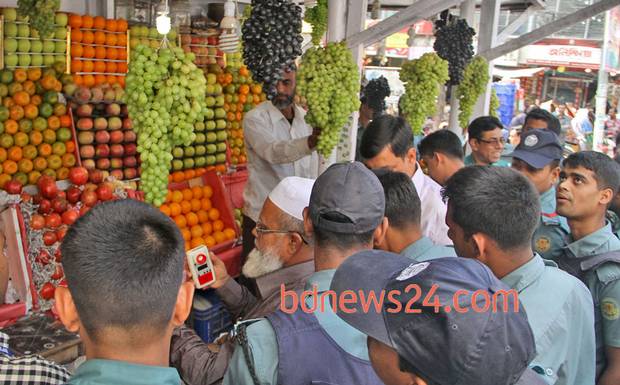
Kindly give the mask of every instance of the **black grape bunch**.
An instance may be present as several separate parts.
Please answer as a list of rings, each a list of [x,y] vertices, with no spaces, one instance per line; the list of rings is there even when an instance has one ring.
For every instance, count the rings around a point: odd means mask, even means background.
[[[474,54],[473,39],[476,33],[474,29],[470,27],[464,19],[446,17],[439,20],[435,23],[436,30],[435,37],[434,49],[441,58],[448,61],[450,78],[448,85],[458,85],[463,78],[463,73],[467,65],[471,60]]]
[[[362,92],[362,102],[369,106],[375,113],[375,117],[380,115],[386,110],[386,104],[385,100],[391,93],[388,81],[384,76],[370,80],[364,88]]]
[[[285,70],[294,68],[295,59],[302,54],[301,44],[304,39],[301,35],[302,23],[300,7],[286,0],[253,0],[251,12],[248,18],[242,26],[242,37],[244,46],[243,53],[244,63],[251,72],[254,79],[262,84],[268,99],[272,100],[277,94],[276,85]]]

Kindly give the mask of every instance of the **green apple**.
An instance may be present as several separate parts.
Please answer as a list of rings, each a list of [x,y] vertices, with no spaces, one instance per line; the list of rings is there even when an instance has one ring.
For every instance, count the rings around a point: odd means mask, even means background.
[[[198,156],[202,156],[206,154],[206,146],[202,145],[199,145],[195,146],[195,155]]]
[[[210,120],[206,122],[206,127],[207,131],[212,131],[216,129],[216,125],[215,121]]]
[[[155,27],[151,27],[153,28],[150,28],[148,33],[148,37],[152,39],[158,39],[160,38],[160,34],[159,33]]]
[[[184,168],[187,169],[191,169],[195,167],[195,162],[193,158],[186,158],[183,160]]]
[[[222,131],[217,131],[216,136],[217,136],[217,140],[218,142],[222,142],[226,141],[226,140],[228,136],[226,131],[224,130],[220,130]]]
[[[215,106],[216,102],[216,100],[215,98],[211,96],[207,96],[205,100],[205,104],[207,107],[211,107]]]
[[[53,53],[55,50],[55,45],[54,41],[45,40],[44,42],[43,40],[43,52],[48,53]]]
[[[214,144],[208,144],[206,147],[206,153],[209,154],[215,154],[217,151],[217,146]]]
[[[19,24],[17,28],[17,36],[20,37],[30,37],[30,28],[28,25],[24,24]]]
[[[15,21],[17,18],[17,12],[16,8],[3,8],[2,11],[2,13],[4,16],[5,21]]]
[[[195,166],[198,167],[202,167],[206,166],[207,162],[207,158],[204,156],[199,156],[195,158]]]
[[[19,66],[21,66],[25,67],[31,65],[31,56],[28,54],[21,54],[19,55],[18,56],[18,60]]]
[[[212,155],[210,155],[206,157],[207,163],[208,166],[215,165],[216,161],[216,156]]]
[[[13,67],[17,66],[18,62],[18,57],[16,54],[12,53],[10,54],[6,54],[4,59],[7,67]]]
[[[219,107],[223,107],[225,103],[225,101],[224,97],[220,95],[216,97],[216,106]]]
[[[226,111],[222,108],[219,108],[215,109],[215,117],[218,119],[225,119],[226,117]]]
[[[162,43],[158,40],[152,39],[154,40],[149,40],[150,42],[150,47],[154,49],[158,49]]]
[[[206,128],[204,122],[198,122],[194,124],[195,131],[200,132],[205,130]]]
[[[207,132],[206,139],[207,143],[213,143],[217,142],[217,135],[213,132],[209,132],[208,134]]]
[[[208,73],[207,76],[207,84],[210,84],[215,85],[217,82],[217,77],[216,75],[212,73]]]
[[[172,162],[172,168],[174,171],[178,171],[183,169],[183,165],[184,165],[182,160],[178,159],[174,159]]]
[[[218,119],[216,122],[216,127],[218,130],[222,130],[226,128],[227,122],[226,120],[222,119]]]
[[[226,147],[226,143],[220,142],[222,143],[217,143],[216,148],[217,146],[217,153],[225,153],[227,149]]]
[[[19,41],[18,39],[18,44],[17,51],[19,52],[26,53],[30,52],[30,48],[31,44],[30,45],[30,40],[24,39],[20,39]]]
[[[55,56],[51,55],[44,55],[43,58],[43,62],[46,67],[52,66],[55,62]]]
[[[205,90],[205,91],[207,95],[213,95],[215,90],[215,85],[209,84],[207,84]]]
[[[54,33],[54,37],[57,39],[66,39],[67,34],[67,30],[66,27],[57,27]]]
[[[208,120],[212,120],[214,118],[215,114],[213,109],[207,108],[205,110],[205,119]]]
[[[6,53],[12,53],[16,52],[18,47],[18,43],[16,39],[10,38],[5,38],[4,41],[4,48]]]
[[[226,154],[217,154],[216,157],[216,163],[219,164],[224,164],[226,161]]]
[[[55,14],[55,24],[59,25],[60,26],[66,26],[68,22],[68,19],[67,14],[59,12]]]
[[[38,67],[43,66],[43,55],[39,54],[35,54],[31,55],[31,65],[34,66]]]
[[[139,38],[140,37],[140,33],[141,27],[137,25],[135,25],[131,27],[129,31],[130,31],[130,36],[133,37]]]
[[[192,157],[195,155],[195,151],[194,147],[190,146],[184,148],[184,153],[185,157]]]
[[[214,87],[214,93],[217,95],[221,95],[223,92],[222,86],[220,84],[216,84]]]
[[[140,43],[140,39],[139,38],[131,37],[129,43],[131,49],[133,49],[137,47]]]
[[[145,37],[140,39],[140,44],[143,45],[151,47],[150,46],[150,40],[147,38]]]
[[[173,157],[179,159],[183,158],[184,154],[184,151],[182,147],[175,147],[173,150]]]
[[[37,53],[41,53],[43,49],[43,42],[39,40],[32,40],[30,44],[30,52]]]
[[[7,37],[16,37],[18,31],[17,24],[13,23],[5,23],[4,26],[4,36]]]
[[[206,139],[206,135],[203,133],[197,133],[195,138],[194,143],[198,144],[202,144],[205,143]]]
[[[54,52],[57,53],[65,53],[66,51],[66,42],[62,41],[58,41],[56,42],[55,43],[55,48]]]

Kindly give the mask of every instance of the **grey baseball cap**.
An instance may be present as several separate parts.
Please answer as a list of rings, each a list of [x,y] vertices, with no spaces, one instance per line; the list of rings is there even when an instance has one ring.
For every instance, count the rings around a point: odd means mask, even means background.
[[[338,316],[363,333],[393,348],[403,360],[407,362],[416,374],[430,383],[438,385],[544,385],[545,381],[528,366],[536,354],[534,337],[525,311],[519,302],[516,293],[512,296],[508,286],[499,281],[485,265],[474,259],[456,258],[440,258],[419,263],[402,256],[378,250],[368,250],[353,255],[341,264],[334,275],[330,289],[340,298],[356,293],[358,300],[336,307]],[[382,304],[367,306],[369,302],[360,298],[371,298],[373,294],[377,298],[384,298]]]
[[[365,233],[375,230],[383,220],[385,207],[385,200],[382,186],[375,174],[359,162],[334,163],[322,174],[315,181],[310,198],[309,207],[309,216],[314,226],[334,233],[351,234],[358,234]]]

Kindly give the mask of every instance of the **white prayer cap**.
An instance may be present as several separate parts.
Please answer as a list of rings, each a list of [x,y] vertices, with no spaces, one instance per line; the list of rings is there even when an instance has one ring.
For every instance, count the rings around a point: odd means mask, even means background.
[[[302,178],[293,176],[284,179],[273,189],[269,195],[269,199],[279,208],[287,214],[299,220],[303,220],[303,211],[309,204],[310,197],[314,181],[313,179]]]

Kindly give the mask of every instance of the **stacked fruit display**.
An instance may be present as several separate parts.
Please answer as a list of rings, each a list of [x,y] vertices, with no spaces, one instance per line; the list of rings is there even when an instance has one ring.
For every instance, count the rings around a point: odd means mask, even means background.
[[[118,180],[127,179],[133,179],[139,176],[138,167],[139,163],[137,151],[136,134],[132,129],[132,124],[127,111],[127,106],[123,103],[124,97],[124,90],[116,83],[112,86],[96,86],[91,89],[82,86],[74,94],[73,114],[76,120],[77,138],[80,147],[79,151],[83,166],[89,170],[96,169],[107,172]]]
[[[266,96],[262,92],[262,88],[260,84],[254,83],[249,72],[245,66],[238,68],[228,66],[225,73],[217,77],[220,84],[224,85],[225,99],[225,103],[224,108],[227,114],[227,120],[228,142],[230,150],[230,161],[231,165],[245,164],[247,162],[242,125],[245,114],[261,102],[265,100]]]
[[[70,50],[71,58],[70,70],[74,75],[75,84],[83,85],[90,87],[101,84],[119,84],[124,87],[127,68],[127,59],[128,55],[127,48],[127,21],[123,19],[106,19],[100,16],[94,17],[87,15],[80,16],[72,13],[69,18],[69,24],[71,28],[71,46]]]
[[[9,68],[24,67],[37,67],[52,66],[56,61],[66,62],[67,35],[67,15],[63,13],[57,13],[54,20],[55,25],[54,32],[50,35],[42,37],[23,17],[18,15],[16,8],[5,8],[1,11],[4,16],[4,60],[5,66]]]
[[[221,63],[223,58],[223,54],[219,49],[219,38],[218,40],[219,33],[214,30],[200,34],[181,34],[181,45],[185,52],[192,52],[196,55],[195,64],[201,68],[205,68],[209,65]]]
[[[194,124],[195,139],[190,146],[178,146],[173,149],[172,171],[176,171],[198,167],[206,167],[224,164],[226,163],[226,153],[227,149],[226,144],[227,137],[226,126],[227,126],[225,106],[225,99],[223,95],[223,87],[217,83],[217,76],[212,73],[208,73],[206,77],[207,81],[206,90],[206,96],[204,114],[205,120]]]
[[[210,248],[218,244],[234,239],[237,236],[235,230],[231,228],[225,228],[225,225],[221,218],[221,211],[213,206],[212,199],[214,192],[212,186],[197,186],[190,188],[171,190],[167,194],[165,203],[159,207],[161,211],[172,218],[180,229],[186,242],[186,249],[194,248],[203,244]]]
[[[64,274],[61,264],[62,256],[60,250],[60,243],[71,225],[82,215],[99,203],[127,196],[124,185],[116,181],[109,182],[105,180],[102,172],[95,170],[89,171],[82,167],[76,167],[71,169],[68,176],[70,184],[65,190],[61,190],[52,178],[44,177],[40,178],[37,184],[37,194],[33,196],[22,192],[21,210],[25,220],[29,245],[28,256],[32,266],[33,280],[40,299],[39,305],[42,310],[47,310],[52,307],[55,288],[60,285],[64,285]],[[22,191],[19,187],[9,193],[17,194]]]
[[[7,69],[0,71],[0,94],[2,102],[0,109],[0,189],[10,180],[15,179],[23,185],[36,183],[42,174],[59,179],[67,179],[70,167],[76,165],[75,144],[72,139],[71,118],[67,111],[66,105],[59,101],[59,91],[64,87],[56,74],[64,72],[64,65],[56,62],[56,70],[51,68],[43,70],[39,68],[19,69],[12,71]],[[72,87],[70,75],[60,75],[68,92]]]
[[[159,34],[156,28],[142,25],[135,25],[130,28],[129,33],[130,38],[129,43],[129,47],[133,49],[140,45],[144,45],[155,49],[160,48],[163,35]],[[176,29],[171,29],[167,36],[169,45],[176,47],[178,35]]]

